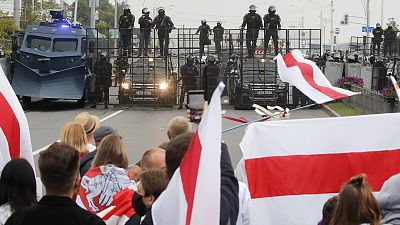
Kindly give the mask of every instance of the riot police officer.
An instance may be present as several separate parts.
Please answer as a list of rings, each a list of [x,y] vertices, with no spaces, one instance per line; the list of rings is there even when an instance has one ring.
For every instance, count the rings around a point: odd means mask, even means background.
[[[266,52],[270,38],[272,37],[274,48],[275,55],[279,54],[278,53],[278,32],[281,28],[281,21],[280,17],[276,12],[276,7],[274,6],[270,6],[268,10],[268,14],[265,15],[263,19],[264,21],[265,34],[264,43],[264,54]]]
[[[178,109],[182,109],[182,105],[186,94],[190,90],[196,90],[197,88],[197,78],[199,74],[198,70],[194,63],[194,59],[190,56],[188,56],[186,60],[186,64],[182,66],[181,65],[180,71],[181,69],[181,76],[178,80],[178,82],[182,80],[182,85],[180,98],[179,105]]]
[[[378,56],[380,55],[381,43],[383,39],[383,37],[382,37],[384,32],[382,28],[381,27],[380,23],[377,23],[375,28],[373,30],[372,47],[372,55],[375,55],[376,46],[378,51]]]
[[[222,49],[221,44],[221,43],[223,40],[224,31],[224,27],[222,27],[222,23],[219,21],[218,21],[216,26],[213,28],[214,38],[216,53],[219,54],[220,54]]]
[[[150,16],[150,12],[148,8],[143,8],[142,11],[142,16],[140,17],[138,22],[140,26],[140,32],[139,51],[138,55],[139,57],[142,56],[142,52],[144,56],[148,56],[148,46],[150,41],[150,37],[153,20],[152,19]]]
[[[169,35],[170,33],[174,27],[174,25],[170,17],[165,15],[165,9],[161,7],[161,8],[158,9],[158,15],[155,17],[154,22],[155,27],[158,31],[158,36],[160,48],[160,54],[161,56],[168,55],[169,41]]]
[[[213,34],[212,33],[210,26],[207,23],[205,19],[203,19],[202,21],[201,19],[201,24],[195,34],[196,34],[200,33],[199,40],[200,51],[200,55],[204,54],[204,45],[210,45],[209,34]]]
[[[393,50],[393,46],[396,39],[396,33],[391,25],[389,25],[387,29],[384,32],[384,56],[385,58],[388,53],[390,57],[391,55],[392,57]]]
[[[114,85],[115,86],[117,86],[117,84],[121,84],[124,81],[126,72],[127,72],[129,66],[128,61],[129,60],[125,57],[119,56],[114,62],[114,63],[116,70]]]
[[[207,57],[207,65],[204,67],[202,80],[205,100],[209,101],[210,102],[212,95],[214,91],[218,85],[218,81],[220,72],[220,69],[214,56],[211,55]]]
[[[128,52],[128,48],[131,44],[132,32],[132,30],[134,26],[134,22],[135,18],[133,14],[132,14],[130,10],[129,5],[126,5],[124,8],[123,15],[120,16],[119,21],[119,28],[121,39],[123,51],[124,56],[127,56],[127,51],[130,55],[131,52],[129,48],[129,52]]]
[[[109,87],[111,86],[112,80],[111,82],[112,70],[112,65],[107,59],[107,55],[105,52],[101,52],[100,55],[99,59],[95,64],[94,69],[94,73],[96,77],[96,92],[97,94],[96,103],[102,101],[99,99],[104,99],[105,106],[106,110],[108,108],[109,100]],[[96,107],[96,104],[93,106]]]
[[[246,45],[248,52],[248,57],[250,58],[254,57],[256,46],[257,39],[258,37],[259,31],[263,26],[262,19],[260,15],[256,13],[257,7],[254,5],[250,5],[249,9],[249,13],[248,13],[244,16],[242,26],[241,24],[241,29],[243,29],[247,24],[246,41]]]

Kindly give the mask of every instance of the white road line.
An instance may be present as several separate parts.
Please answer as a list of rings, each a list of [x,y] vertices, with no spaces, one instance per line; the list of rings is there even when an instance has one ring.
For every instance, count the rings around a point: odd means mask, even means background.
[[[100,122],[103,122],[119,114],[125,110],[120,110],[118,111],[117,111],[112,114],[101,119],[100,118]],[[47,149],[47,148],[53,143],[49,144],[33,152],[33,156],[34,156]],[[58,140],[55,142],[59,142],[61,140]]]

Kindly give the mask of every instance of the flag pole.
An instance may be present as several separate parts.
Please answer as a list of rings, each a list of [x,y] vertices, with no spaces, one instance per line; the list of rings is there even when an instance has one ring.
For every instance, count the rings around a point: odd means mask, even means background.
[[[269,115],[268,117],[264,117],[251,121],[226,129],[221,132],[224,133],[225,133],[248,125],[252,123],[259,122],[267,120],[271,118]],[[319,104],[317,103],[312,103],[314,104],[310,104],[303,106],[299,107],[289,110],[289,112],[297,111],[298,110],[308,108]]]

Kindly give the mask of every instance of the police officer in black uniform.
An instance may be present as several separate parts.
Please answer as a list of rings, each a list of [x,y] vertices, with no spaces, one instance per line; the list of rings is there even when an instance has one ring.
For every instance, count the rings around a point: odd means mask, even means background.
[[[210,102],[212,95],[214,91],[218,85],[218,81],[220,72],[220,69],[214,56],[211,55],[207,57],[207,65],[204,67],[202,80],[203,84],[204,96],[206,101]]]
[[[249,13],[248,13],[244,16],[242,26],[241,24],[241,29],[244,29],[247,24],[246,41],[246,45],[248,52],[248,56],[249,58],[253,58],[255,53],[257,38],[258,38],[259,31],[263,26],[262,19],[260,15],[256,13],[257,7],[254,5],[250,5],[249,9]]]
[[[204,54],[204,45],[208,45],[210,44],[209,35],[212,34],[212,31],[210,27],[207,23],[205,19],[203,19],[202,21],[201,19],[201,24],[195,34],[199,34],[200,32],[199,41],[200,51],[200,55]]]
[[[377,23],[375,29],[374,27],[372,34],[373,32],[372,45],[372,55],[375,55],[376,46],[378,51],[378,56],[380,55],[381,47],[381,43],[383,39],[383,37],[382,37],[384,33],[383,29],[381,27],[380,23]]]
[[[124,81],[126,72],[127,72],[129,66],[128,61],[129,60],[125,57],[119,56],[114,62],[114,63],[116,70],[114,85],[115,86],[122,83]]]
[[[123,51],[124,56],[126,56],[128,51],[128,47],[131,45],[132,31],[132,30],[134,26],[134,22],[135,18],[133,14],[132,14],[128,5],[126,5],[123,12],[123,15],[120,16],[119,21],[119,28],[121,39]],[[129,48],[129,54],[131,53]]]
[[[100,55],[99,60],[95,63],[94,68],[94,73],[96,77],[96,87],[97,99],[96,103],[102,101],[99,99],[104,99],[105,107],[107,109],[108,109],[109,99],[109,87],[111,86],[112,80],[111,82],[112,70],[112,65],[107,59],[107,55],[105,52],[101,52]],[[96,107],[96,104],[93,106],[91,107]]]
[[[391,55],[392,57],[393,50],[393,46],[396,39],[396,33],[391,25],[389,25],[387,29],[384,32],[384,56],[385,58],[388,53],[390,57]]]
[[[182,85],[180,98],[179,105],[178,109],[182,109],[182,106],[186,93],[191,90],[196,90],[197,88],[197,78],[199,74],[198,70],[194,63],[194,59],[190,56],[188,56],[186,60],[186,64],[182,66],[181,65],[180,71],[181,69],[181,76],[178,80],[178,82],[182,80],[183,81],[183,85]]]
[[[274,48],[275,55],[279,54],[278,53],[278,32],[281,28],[281,21],[280,16],[276,14],[276,7],[274,6],[270,6],[268,10],[268,14],[265,15],[263,19],[264,21],[265,34],[264,43],[264,54],[266,52],[270,38],[272,37]]]
[[[151,17],[150,16],[150,12],[148,8],[143,8],[142,11],[142,16],[140,17],[138,22],[140,26],[140,35],[139,48],[139,52],[138,56],[141,57],[143,52],[143,56],[148,56],[148,47],[150,40],[151,30],[153,21]]]
[[[222,48],[221,43],[223,40],[224,31],[224,27],[222,27],[222,25],[220,21],[218,21],[216,26],[213,28],[214,38],[216,53],[219,54],[221,53]]]
[[[161,56],[168,55],[169,41],[169,35],[172,30],[174,27],[174,25],[170,17],[165,15],[165,9],[161,7],[161,8],[158,9],[158,15],[155,17],[154,22],[155,27],[158,31],[158,36],[160,47],[160,54]]]

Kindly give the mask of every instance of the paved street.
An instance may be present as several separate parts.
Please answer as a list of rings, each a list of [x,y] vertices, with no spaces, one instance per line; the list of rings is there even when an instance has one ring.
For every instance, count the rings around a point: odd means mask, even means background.
[[[169,109],[164,109],[156,110],[148,108],[114,109],[104,110],[103,108],[93,109],[88,108],[84,109],[73,108],[75,103],[65,102],[50,102],[42,105],[36,108],[26,111],[26,113],[30,127],[35,160],[37,160],[39,150],[51,143],[59,139],[62,126],[66,123],[72,121],[75,115],[84,110],[96,115],[101,119],[107,119],[101,124],[115,127],[121,135],[128,150],[130,163],[134,163],[138,161],[143,153],[149,148],[156,147],[167,140],[166,132],[166,128],[170,119],[175,116],[180,115],[186,116],[185,110]],[[228,145],[234,167],[241,157],[241,153],[239,145],[244,133],[244,127],[222,135],[224,140]],[[315,118],[328,117],[330,116],[320,109],[317,110],[311,109],[309,110],[302,110],[291,113],[290,119]],[[235,110],[231,107],[224,107],[227,115],[235,117],[244,117],[248,119],[253,119],[258,118],[254,111],[248,110]],[[238,123],[223,119],[223,129],[238,125]]]

